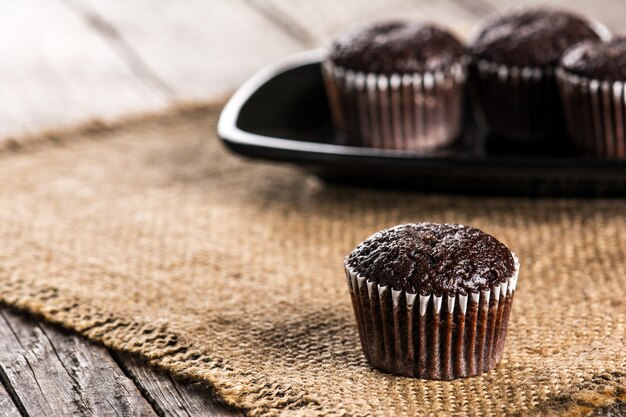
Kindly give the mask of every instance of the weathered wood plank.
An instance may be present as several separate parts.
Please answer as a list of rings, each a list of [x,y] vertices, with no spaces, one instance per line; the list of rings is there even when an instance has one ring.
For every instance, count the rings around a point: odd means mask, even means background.
[[[626,9],[622,0],[597,0],[593,1],[583,0],[553,0],[548,3],[544,0],[471,0],[470,4],[478,2],[491,8],[495,11],[501,11],[512,7],[516,7],[526,5],[548,5],[554,7],[561,7],[576,11],[583,14],[600,21],[607,25],[610,29],[616,33],[624,32],[626,29]],[[452,0],[457,2],[462,8],[466,2],[462,0]]]
[[[0,313],[0,365],[3,372],[5,384],[9,384],[12,391],[27,414],[36,416],[73,415],[121,416],[130,415],[155,416],[156,414],[151,406],[143,397],[132,381],[124,375],[106,349],[88,342],[73,334],[64,334],[45,324],[37,324],[22,316],[4,309]]]
[[[1,366],[0,368],[0,417],[21,417],[21,415],[9,394],[1,382],[2,379],[1,374],[2,376]]]
[[[421,1],[407,0],[374,0],[366,2],[355,0],[348,0],[339,2],[334,0],[326,0],[299,2],[294,2],[287,0],[249,0],[252,5],[267,12],[272,13],[289,18],[301,31],[306,31],[309,37],[314,40],[314,46],[327,46],[336,35],[348,26],[355,23],[374,20],[401,18],[410,18],[436,22],[449,28],[462,37],[466,37],[480,17],[466,8],[460,6],[452,0],[425,0]]]
[[[476,23],[488,15],[496,10],[496,7],[487,0],[443,0],[453,4],[457,7],[465,10],[471,15],[475,17]]]
[[[53,326],[39,323],[28,317],[0,308],[0,381],[6,381],[19,401],[21,406],[27,413],[37,415],[50,412],[63,403],[63,410],[73,411],[79,409],[82,414],[107,415],[107,411],[122,410],[125,414],[138,411],[133,401],[130,408],[125,405],[129,396],[139,399],[140,406],[139,411],[144,412],[147,404],[138,395],[143,396],[160,416],[244,416],[242,412],[225,405],[213,392],[209,385],[196,382],[175,380],[163,371],[150,366],[137,356],[125,353],[110,353],[103,347],[83,340],[75,334],[64,332]],[[4,388],[0,384],[0,416],[20,416],[17,408]],[[37,379],[41,373],[54,375],[49,379]],[[148,415],[153,415],[152,410],[148,410]],[[117,407],[121,401],[123,408]]]
[[[165,415],[180,417],[190,417],[245,416],[243,412],[227,406],[213,392],[211,387],[206,384],[196,382],[182,381],[175,380],[165,372],[146,365],[144,361],[136,355],[121,353],[112,353],[119,365],[141,390],[153,405]]]
[[[176,99],[176,94],[172,87],[158,76],[143,60],[141,56],[113,25],[101,16],[90,12],[89,10],[83,7],[81,0],[63,0],[65,4],[69,6],[81,16],[88,27],[92,29],[107,41],[112,48],[127,65],[135,75],[141,79],[156,92],[169,100]]]
[[[113,118],[130,112],[161,108],[166,104],[166,100],[137,77],[111,49],[104,40],[88,27],[78,15],[61,3],[42,0],[27,0],[3,3],[0,15],[0,25],[2,32],[0,39],[0,129],[0,136],[15,135],[57,125],[73,123],[94,117]]]
[[[304,48],[300,42],[269,19],[240,0],[194,1],[185,3],[184,7],[175,2],[156,2],[149,0],[138,0],[130,2],[123,0],[74,0],[73,4],[79,5],[83,14],[99,16],[111,24],[149,67],[176,92],[176,98],[183,100],[214,99],[231,92],[257,70],[289,54]]]
[[[338,2],[331,0],[324,0],[305,2],[292,2],[288,0],[248,0],[256,8],[266,14],[275,16],[282,22],[290,20],[289,27],[293,33],[305,33],[299,36],[311,39],[310,44],[316,46],[328,45],[336,34],[351,24],[364,21],[397,18],[413,18],[436,22],[449,28],[463,38],[468,39],[476,25],[490,13],[525,5],[547,4],[544,0],[392,0],[376,0],[365,2],[354,0]],[[626,27],[626,9],[620,0],[599,0],[595,2],[589,2],[585,0],[553,0],[550,5],[572,9],[604,22],[616,32],[624,31]]]

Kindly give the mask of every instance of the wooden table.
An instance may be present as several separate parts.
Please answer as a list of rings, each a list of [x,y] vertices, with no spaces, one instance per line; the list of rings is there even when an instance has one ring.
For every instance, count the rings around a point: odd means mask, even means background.
[[[325,45],[346,25],[358,21],[399,17],[421,18],[447,25],[466,38],[475,24],[491,12],[522,3],[542,3],[537,1],[499,0],[312,0],[189,0],[183,3],[142,0],[24,0],[3,3],[0,21],[0,140],[45,128],[71,124],[92,118],[109,119],[133,113],[161,110],[178,102],[221,100],[256,70],[293,52]],[[78,336],[0,306],[0,416],[103,415],[215,416],[242,415],[240,411],[225,407],[206,384],[175,380],[158,370],[149,367],[136,357],[109,351]],[[551,0],[550,4],[573,8],[605,22],[617,34],[626,27],[626,8],[621,0]]]
[[[0,416],[45,416],[78,415],[109,416],[242,416],[242,412],[225,406],[213,393],[208,384],[176,380],[160,370],[149,367],[139,358],[133,355],[112,352],[79,336],[14,312],[6,308],[1,308],[0,316]]]

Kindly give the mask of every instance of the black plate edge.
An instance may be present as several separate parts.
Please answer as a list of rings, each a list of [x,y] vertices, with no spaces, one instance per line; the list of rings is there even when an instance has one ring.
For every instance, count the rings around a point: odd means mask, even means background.
[[[298,67],[321,62],[325,54],[325,49],[321,48],[294,54],[257,72],[237,90],[228,102],[220,115],[217,126],[218,136],[226,147],[238,154],[253,158],[311,165],[318,163],[357,161],[363,164],[377,165],[382,159],[401,165],[418,165],[422,168],[447,168],[478,167],[488,170],[506,167],[513,170],[526,169],[536,169],[534,177],[539,178],[547,173],[558,176],[564,169],[570,171],[567,177],[608,179],[626,181],[626,164],[621,161],[602,161],[586,158],[553,158],[507,157],[478,159],[474,158],[451,158],[416,154],[411,152],[369,148],[364,148],[270,137],[244,131],[237,126],[240,111],[244,105],[258,89],[278,75]]]

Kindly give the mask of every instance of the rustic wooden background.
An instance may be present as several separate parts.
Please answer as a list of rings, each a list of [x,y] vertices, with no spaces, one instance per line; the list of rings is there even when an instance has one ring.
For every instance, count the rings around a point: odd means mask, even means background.
[[[94,118],[113,119],[122,115],[163,109],[177,102],[217,100],[223,99],[256,70],[296,51],[327,45],[334,35],[351,22],[397,17],[426,19],[448,26],[466,39],[476,23],[490,13],[512,6],[540,3],[568,7],[600,20],[616,33],[626,30],[626,3],[622,0],[559,0],[549,1],[489,0],[226,0],[171,2],[152,0],[0,0],[0,140],[46,128],[67,125]],[[175,380],[162,372],[148,367],[138,358],[109,351],[77,336],[0,306],[0,416],[112,415],[239,416],[240,411],[225,407],[206,384]]]

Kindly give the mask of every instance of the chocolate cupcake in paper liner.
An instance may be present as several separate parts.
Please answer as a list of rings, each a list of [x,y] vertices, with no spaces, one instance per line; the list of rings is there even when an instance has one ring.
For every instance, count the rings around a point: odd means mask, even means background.
[[[450,33],[434,25],[405,21],[392,21],[354,27],[338,37],[333,44],[323,65],[323,71],[333,120],[339,134],[339,143],[354,146],[419,151],[440,148],[450,144],[460,133],[462,125],[462,113],[467,60],[462,44]]]
[[[571,48],[563,55],[557,75],[566,122],[569,134],[577,148],[582,154],[594,157],[619,160],[626,160],[626,37],[619,37],[607,42],[593,41],[583,42]]]
[[[494,368],[501,358],[520,265],[512,252],[495,238],[475,228],[453,224],[418,223],[402,225],[376,233],[359,245],[345,260],[345,268],[360,339],[365,356],[371,365],[382,371],[398,375],[430,379],[447,380],[478,375]]]
[[[547,8],[518,9],[490,18],[478,28],[469,48],[472,59],[471,71],[473,83],[476,87],[478,107],[481,111],[483,120],[490,134],[517,140],[528,141],[564,140],[566,131],[556,82],[555,69],[564,51],[580,41],[610,38],[610,34],[604,26],[567,11]]]

